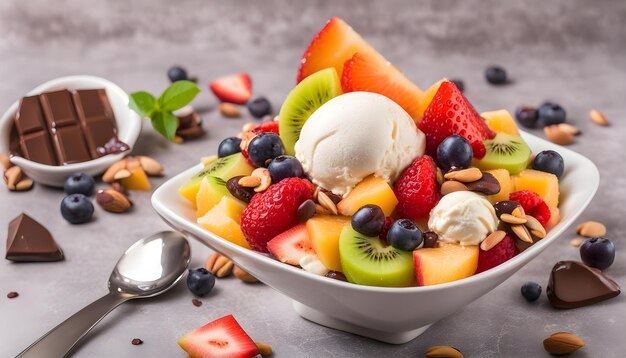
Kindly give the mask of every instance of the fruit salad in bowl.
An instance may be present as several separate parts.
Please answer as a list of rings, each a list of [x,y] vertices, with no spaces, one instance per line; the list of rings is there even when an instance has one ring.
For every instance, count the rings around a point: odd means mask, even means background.
[[[264,282],[294,299],[296,310],[306,318],[325,325],[392,343],[403,343],[419,335],[427,326],[491,290],[538,254],[574,220],[593,197],[599,181],[596,167],[582,156],[520,131],[506,110],[478,113],[454,83],[444,79],[422,91],[340,19],[334,17],[313,40],[303,56],[296,86],[286,98],[276,119],[248,127],[221,142],[216,156],[166,182],[153,196],[154,208],[170,225],[195,237],[228,257]]]

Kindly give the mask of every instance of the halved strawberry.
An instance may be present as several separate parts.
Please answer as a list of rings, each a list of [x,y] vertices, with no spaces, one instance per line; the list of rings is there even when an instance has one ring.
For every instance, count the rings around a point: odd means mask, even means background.
[[[313,39],[305,51],[302,57],[297,79],[298,83],[308,76],[320,70],[330,67],[335,67],[339,76],[341,77],[344,62],[353,56],[357,52],[365,53],[376,52],[370,45],[343,20],[337,17],[332,17],[317,35]]]
[[[249,75],[245,73],[240,73],[218,78],[210,83],[209,87],[218,98],[223,102],[228,102],[240,104],[245,104],[250,98],[252,94],[251,85],[251,81]]]
[[[372,92],[384,95],[397,103],[415,119],[419,119],[419,103],[423,96],[423,91],[408,79],[394,66],[378,53],[366,53],[356,52],[353,57],[345,62],[341,79],[343,92],[361,91]]]
[[[458,89],[455,84],[449,81],[444,81],[440,86],[435,96],[424,113],[424,117],[418,126],[425,134],[426,138],[426,152],[431,155],[435,155],[437,147],[448,136],[457,134],[467,139],[475,150],[477,150],[476,157],[484,156],[484,152],[480,151],[482,141],[493,138],[495,134],[487,125],[470,103]]]
[[[191,358],[250,358],[259,354],[258,348],[252,339],[245,332],[232,315],[228,315],[186,334],[177,341],[181,348],[187,352]]]
[[[271,240],[267,244],[269,252],[281,262],[296,266],[299,266],[300,259],[306,255],[315,254],[315,252],[312,248],[305,224],[300,224],[280,234]]]

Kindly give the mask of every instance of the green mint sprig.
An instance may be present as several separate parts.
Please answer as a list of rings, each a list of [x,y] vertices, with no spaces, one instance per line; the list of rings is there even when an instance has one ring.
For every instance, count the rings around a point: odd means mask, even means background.
[[[194,82],[183,80],[174,82],[164,91],[158,99],[154,97],[151,93],[144,91],[135,92],[130,95],[129,107],[143,118],[150,118],[153,128],[167,139],[173,140],[178,126],[178,119],[172,112],[185,106],[193,100],[200,91],[198,87]]]

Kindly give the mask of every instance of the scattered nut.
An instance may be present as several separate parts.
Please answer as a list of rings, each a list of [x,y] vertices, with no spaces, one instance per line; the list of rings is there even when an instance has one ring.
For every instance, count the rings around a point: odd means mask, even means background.
[[[480,248],[484,251],[488,251],[502,241],[506,235],[506,232],[499,230],[490,234],[484,239],[480,245]]]
[[[173,143],[178,144],[182,144],[184,141],[183,137],[177,135],[177,136],[174,137],[173,142]]]
[[[516,236],[523,241],[531,244],[534,242],[528,230],[524,225],[517,224],[514,224],[510,225],[511,229]]]
[[[241,114],[239,109],[235,104],[225,102],[220,104],[219,109],[220,113],[224,116],[230,118],[236,118],[241,116]]]
[[[516,217],[519,218],[527,219],[527,215],[526,215],[524,210],[522,206],[516,206],[510,214]]]
[[[577,234],[586,237],[602,237],[606,235],[606,227],[602,223],[594,221],[589,221],[581,223],[577,226],[576,230]]]
[[[119,161],[112,164],[105,172],[102,177],[103,182],[108,183],[112,183],[115,179],[114,177],[117,172],[123,169],[126,169],[126,166],[128,159],[123,159]]]
[[[214,275],[218,278],[223,278],[228,276],[232,273],[234,265],[233,261],[228,260]]]
[[[453,347],[449,346],[432,346],[427,349],[425,356],[428,358],[463,358],[464,356],[459,350]]]
[[[589,116],[592,122],[602,126],[607,126],[609,123],[605,115],[601,112],[597,110],[594,109],[590,111]]]
[[[138,158],[141,166],[147,175],[152,176],[163,176],[164,170],[162,166],[159,162],[152,158],[147,156],[139,156]]]
[[[233,273],[235,277],[244,282],[249,283],[253,283],[258,282],[258,279],[250,274],[239,267],[235,265],[233,268]]]
[[[0,164],[4,170],[10,169],[9,168],[13,165],[12,164],[10,161],[8,156],[4,155],[0,155]]]
[[[559,125],[553,125],[544,127],[544,133],[547,138],[552,142],[556,144],[563,145],[568,145],[573,143],[574,139],[574,135],[570,133],[564,131],[560,129]]]
[[[30,190],[33,186],[34,183],[32,179],[25,177],[23,177],[15,186],[15,191],[25,191]]]
[[[324,191],[320,190],[317,195],[317,200],[321,206],[329,211],[334,215],[338,215],[338,210],[336,205],[335,204],[328,196]]]
[[[528,221],[527,220],[526,218],[522,218],[509,214],[505,213],[500,216],[500,220],[507,223],[512,224],[524,224]]]
[[[242,176],[238,181],[238,185],[245,188],[253,188],[258,187],[261,183],[261,178],[256,176]]]
[[[543,239],[547,234],[545,229],[541,223],[535,218],[533,216],[527,215],[526,217],[527,221],[524,225],[529,229],[530,233],[540,239]]]
[[[322,206],[323,205],[317,204],[315,205],[316,209],[315,213],[318,214],[323,215],[332,213],[327,209]]]
[[[572,353],[583,347],[585,345],[584,341],[575,335],[571,333],[565,332],[559,332],[553,334],[547,338],[543,341],[544,349],[549,353],[555,355],[564,355]]]
[[[260,192],[264,191],[270,186],[272,181],[271,179],[271,175],[268,169],[264,168],[258,168],[254,170],[251,174],[253,177],[257,177],[260,179],[260,183],[254,189],[255,192]]]
[[[574,247],[578,247],[583,243],[583,239],[579,238],[573,238],[575,239],[571,239],[569,243],[570,243],[570,245]]]
[[[22,178],[23,174],[21,168],[17,166],[13,166],[5,171],[3,176],[6,184],[9,190],[14,190],[16,189],[16,185]]]
[[[579,135],[581,133],[580,129],[577,128],[570,124],[566,123],[560,123],[562,124],[558,124],[559,129],[564,132],[572,135],[575,136]]]
[[[444,182],[441,186],[440,190],[442,195],[446,195],[457,191],[466,191],[468,190],[467,186],[460,182],[454,180],[451,180]]]
[[[438,167],[437,166],[436,175],[436,179],[439,185],[441,185],[445,182],[442,170]]]
[[[112,189],[99,190],[96,195],[96,201],[104,210],[115,213],[122,213],[127,211],[132,205],[131,201],[123,194],[111,188]]]
[[[210,255],[205,262],[205,268],[216,276],[216,277],[221,278],[225,277],[231,274],[234,266],[233,262],[228,258],[217,253],[213,253],[215,254]]]
[[[272,355],[273,351],[271,347],[271,346],[264,342],[256,341],[255,340],[255,345],[256,345],[260,355],[263,356],[267,356]]]
[[[125,169],[121,169],[113,176],[114,180],[119,180],[127,178],[131,176],[131,172],[129,170]]]
[[[454,171],[449,172],[444,175],[444,178],[448,180],[455,180],[460,182],[467,183],[473,182],[481,179],[483,175],[479,168],[472,167],[470,168]]]

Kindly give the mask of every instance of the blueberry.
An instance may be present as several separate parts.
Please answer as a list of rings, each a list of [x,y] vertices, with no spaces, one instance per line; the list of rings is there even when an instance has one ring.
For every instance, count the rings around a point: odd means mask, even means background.
[[[540,296],[542,291],[542,287],[538,283],[532,282],[526,282],[521,288],[521,293],[524,298],[529,302],[533,302],[537,300]]]
[[[515,116],[517,120],[523,127],[528,128],[535,128],[538,121],[538,116],[537,109],[532,107],[527,106],[523,106],[518,108],[515,112]]]
[[[487,81],[491,84],[496,85],[500,85],[508,83],[507,75],[506,71],[502,67],[496,66],[490,66],[486,69],[485,76]]]
[[[215,282],[215,278],[213,274],[204,268],[200,268],[193,270],[189,270],[187,278],[187,285],[189,290],[195,295],[199,296],[203,296],[209,293],[213,289]]]
[[[219,145],[218,150],[218,158],[225,157],[237,153],[241,151],[240,147],[241,139],[236,137],[228,137],[222,141]]]
[[[280,138],[277,134],[270,132],[264,132],[254,137],[250,142],[248,146],[248,152],[250,160],[258,167],[267,167],[267,166],[271,160],[279,156],[284,155],[285,151],[284,146]]]
[[[563,173],[564,169],[564,160],[560,154],[552,150],[546,150],[537,154],[532,164],[533,169],[553,174],[560,178]]]
[[[351,222],[353,229],[362,234],[367,236],[374,237],[379,236],[385,223],[385,216],[382,210],[378,205],[369,204],[359,208],[352,217]]]
[[[280,155],[272,160],[268,166],[268,169],[270,173],[273,183],[277,183],[286,178],[294,177],[305,178],[304,170],[300,162],[295,157],[286,155]]]
[[[602,270],[604,270],[611,266],[614,261],[615,255],[615,245],[608,239],[597,237],[588,239],[580,246],[580,255],[583,262],[587,265]]]
[[[182,80],[188,80],[187,72],[182,67],[178,66],[172,66],[168,71],[168,77],[172,83],[173,82],[174,82]]]
[[[247,107],[250,113],[256,118],[261,118],[266,115],[272,114],[272,107],[270,102],[264,97],[259,97],[253,100],[252,100],[247,103]]]
[[[455,84],[458,89],[460,92],[464,92],[465,87],[464,86],[464,82],[460,79],[450,79],[449,81]]]
[[[471,164],[473,153],[471,145],[465,138],[458,135],[453,135],[444,139],[437,148],[437,162],[444,172],[448,171],[452,168],[461,169],[468,168]]]
[[[61,203],[61,214],[66,220],[72,224],[81,224],[90,221],[93,215],[94,207],[88,197],[82,194],[70,194],[63,199]]]
[[[395,248],[407,251],[412,251],[419,247],[423,242],[423,236],[421,231],[414,222],[408,219],[399,219],[393,223],[387,234],[387,242]]]
[[[562,123],[566,121],[566,112],[560,105],[550,102],[546,102],[538,108],[537,112],[539,121],[545,126],[554,125]]]
[[[93,195],[95,188],[95,180],[90,176],[86,174],[82,173],[74,173],[67,178],[64,184],[64,191],[68,194],[82,194],[86,196],[90,196]]]

